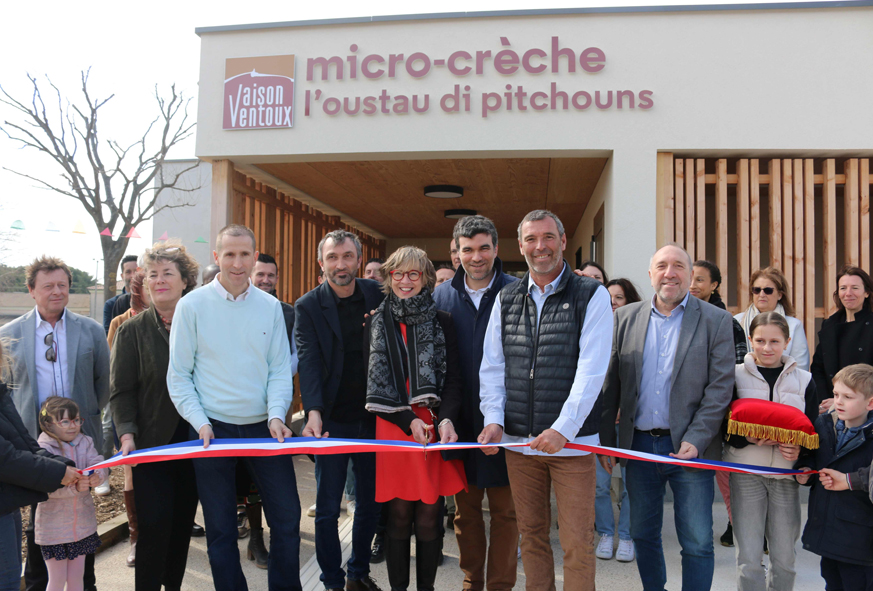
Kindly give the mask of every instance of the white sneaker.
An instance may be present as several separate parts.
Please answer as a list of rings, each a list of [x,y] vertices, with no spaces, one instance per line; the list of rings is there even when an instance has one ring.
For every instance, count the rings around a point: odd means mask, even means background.
[[[94,488],[94,494],[99,497],[101,497],[109,495],[111,491],[109,480],[107,479],[104,483]]]
[[[307,512],[307,516],[310,517],[315,517],[316,513],[316,504],[314,504],[308,508]]]
[[[356,506],[356,502],[353,500],[347,502],[347,508],[346,506],[347,513],[349,516],[353,516],[355,512]]]
[[[627,539],[629,540],[620,539],[618,548],[616,552],[616,559],[620,562],[632,562],[635,558],[635,548],[633,540]]]
[[[595,556],[601,559],[608,560],[613,558],[614,543],[614,539],[612,535],[603,534],[602,535],[595,551]]]

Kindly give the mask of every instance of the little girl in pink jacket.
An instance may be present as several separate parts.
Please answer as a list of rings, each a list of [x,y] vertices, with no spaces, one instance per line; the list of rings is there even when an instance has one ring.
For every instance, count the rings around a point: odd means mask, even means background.
[[[49,499],[38,504],[35,523],[35,542],[40,546],[49,574],[48,591],[77,591],[83,588],[85,556],[94,553],[100,544],[97,532],[96,512],[90,489],[100,485],[108,476],[107,469],[101,469],[49,495]],[[98,454],[90,437],[81,433],[82,422],[77,404],[68,398],[54,396],[47,399],[40,409],[39,422],[42,432],[38,439],[39,445],[54,454],[73,459],[78,469],[83,469],[104,459]]]

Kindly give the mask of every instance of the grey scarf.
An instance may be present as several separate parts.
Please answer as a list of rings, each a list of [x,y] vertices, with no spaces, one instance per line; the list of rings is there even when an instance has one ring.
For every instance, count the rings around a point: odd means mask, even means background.
[[[445,381],[446,367],[446,351],[445,336],[436,316],[436,306],[430,292],[424,291],[413,297],[401,300],[390,292],[372,317],[370,329],[370,352],[368,370],[366,405],[367,411],[392,413],[411,409],[411,405],[438,406],[440,402],[439,394]],[[407,327],[407,343],[403,342],[395,323],[404,323]],[[408,393],[406,384],[407,378],[409,382]]]

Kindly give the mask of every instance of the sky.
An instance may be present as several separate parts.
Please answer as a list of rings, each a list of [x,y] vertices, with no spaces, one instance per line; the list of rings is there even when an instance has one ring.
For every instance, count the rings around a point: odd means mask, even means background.
[[[90,68],[89,92],[96,99],[115,95],[100,112],[100,135],[124,145],[136,141],[158,112],[154,97],[155,85],[166,94],[172,83],[191,100],[188,117],[196,121],[200,40],[194,31],[196,27],[282,21],[420,13],[602,6],[718,4],[710,0],[467,0],[418,1],[372,0],[365,2],[336,1],[327,3],[254,0],[197,2],[155,0],[142,4],[90,0],[85,3],[50,0],[39,3],[38,22],[34,22],[34,5],[18,2],[5,7],[5,29],[0,39],[0,86],[14,97],[28,103],[33,90],[27,74],[38,78],[48,107],[57,110],[57,97],[50,94],[46,76],[74,103],[81,100],[81,71]],[[24,149],[0,133],[0,234],[11,232],[11,249],[0,253],[0,262],[9,265],[25,264],[42,253],[60,256],[70,265],[102,278],[102,254],[97,229],[79,201],[37,187],[35,183],[4,169],[12,169],[54,183],[63,183],[56,163],[33,149]],[[150,221],[135,228],[142,239],[131,239],[127,253],[138,254],[149,244],[153,232]],[[193,136],[170,152],[171,159],[194,158]],[[18,116],[0,104],[0,123]],[[15,221],[23,222],[24,231],[9,230]],[[81,221],[85,234],[72,233]]]

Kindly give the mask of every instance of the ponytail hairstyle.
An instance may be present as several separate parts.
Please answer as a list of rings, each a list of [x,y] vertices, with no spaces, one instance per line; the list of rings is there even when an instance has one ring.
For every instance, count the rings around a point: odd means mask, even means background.
[[[39,425],[43,432],[44,432],[61,444],[61,440],[57,438],[49,427],[52,423],[63,419],[64,414],[66,410],[69,420],[79,417],[79,406],[71,399],[58,396],[51,396],[45,401],[41,407],[38,418]]]
[[[790,329],[787,321],[785,317],[774,311],[761,313],[752,320],[749,329],[749,337],[753,338],[756,329],[761,326],[771,325],[776,326],[781,330],[787,342],[790,338]]]

